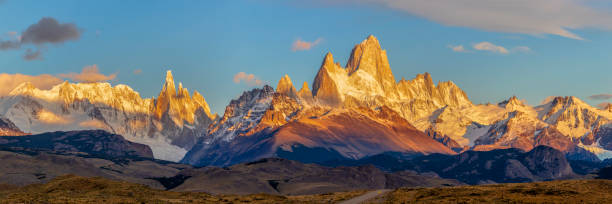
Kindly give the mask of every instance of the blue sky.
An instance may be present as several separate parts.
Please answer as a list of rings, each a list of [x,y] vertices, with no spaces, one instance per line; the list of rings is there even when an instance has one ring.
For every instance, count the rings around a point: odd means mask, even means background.
[[[265,0],[227,1],[54,1],[5,0],[0,5],[0,40],[10,40],[16,36],[7,33],[13,31],[18,35],[44,17],[51,17],[62,23],[73,23],[79,28],[80,38],[58,43],[24,44],[21,48],[0,50],[0,73],[35,75],[46,74],[57,76],[72,72],[80,73],[84,67],[95,65],[103,75],[118,74],[110,82],[114,84],[127,84],[146,97],[156,96],[161,89],[166,70],[172,70],[175,78],[191,91],[197,90],[203,94],[214,111],[221,114],[228,102],[253,86],[247,83],[234,83],[233,76],[240,72],[252,74],[263,82],[274,86],[284,74],[288,74],[298,89],[305,80],[311,84],[325,54],[332,51],[336,61],[345,64],[353,46],[372,34],[376,36],[387,51],[391,67],[397,80],[402,78],[411,79],[418,73],[429,72],[435,81],[452,80],[462,88],[475,103],[498,102],[514,95],[535,106],[550,95],[574,95],[594,105],[611,100],[593,100],[588,97],[597,94],[612,94],[612,37],[612,25],[611,4],[604,1],[590,0],[581,1],[561,0],[569,9],[581,5],[577,13],[566,13],[561,6],[552,13],[560,15],[550,19],[539,15],[523,14],[524,8],[517,8],[518,15],[527,18],[504,22],[494,20],[505,17],[481,11],[495,10],[495,6],[483,4],[481,8],[470,8],[449,4],[437,7],[415,0],[416,4],[385,0],[373,3],[364,0],[359,3],[340,0],[327,3],[320,1],[313,2]],[[292,51],[292,45],[298,38],[308,43],[320,39],[318,43],[307,50]],[[478,43],[486,42],[505,48],[507,53],[476,49]],[[471,19],[443,16],[434,12],[450,10],[460,13],[462,8]],[[27,61],[22,57],[28,48],[42,50],[41,58]],[[525,3],[521,3],[537,13],[548,8]],[[463,45],[464,52],[453,51],[452,46]],[[552,0],[534,0],[545,3]],[[478,0],[461,0],[469,3]]]

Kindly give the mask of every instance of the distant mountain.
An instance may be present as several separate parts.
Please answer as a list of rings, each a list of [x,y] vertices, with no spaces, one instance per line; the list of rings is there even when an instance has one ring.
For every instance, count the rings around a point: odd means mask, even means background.
[[[14,151],[0,150],[0,157],[3,163],[0,167],[0,177],[1,183],[6,183],[20,186],[37,183],[46,183],[56,177],[68,174],[91,177],[102,177],[110,179],[127,181],[146,185],[158,189],[166,189],[163,185],[157,181],[150,178],[167,177],[172,177],[187,165],[181,166],[161,163],[150,160],[135,160],[131,159],[113,160],[97,158],[83,157],[76,155],[69,155],[55,154],[37,151]]]
[[[30,83],[24,83],[15,89],[7,96],[0,99],[0,114],[12,121],[20,129],[28,133],[37,134],[45,132],[96,129],[102,129],[112,133],[123,135],[128,140],[148,145],[152,148],[154,156],[159,159],[176,161],[181,159],[186,151],[191,148],[202,134],[217,116],[211,113],[208,105],[202,95],[196,91],[191,97],[187,90],[180,83],[177,91],[172,74],[169,70],[162,90],[157,98],[147,99],[141,98],[138,92],[125,85],[112,86],[108,83],[80,83],[74,84],[66,82],[56,86],[49,90],[39,90]]]
[[[553,148],[545,146],[539,146],[527,152],[515,148],[503,149],[499,149],[488,151],[466,151],[456,155],[433,154],[408,158],[403,158],[393,154],[386,153],[367,157],[359,160],[331,161],[324,164],[328,166],[350,166],[373,165],[381,169],[392,172],[410,170],[423,173],[428,172],[433,172],[443,178],[454,179],[470,184],[498,183],[519,182],[527,182],[573,178],[581,178],[574,173],[570,164],[563,153]]]
[[[6,148],[6,147],[29,150],[48,151],[59,153],[76,154],[82,154],[95,157],[108,158],[153,158],[153,154],[151,150],[148,146],[128,141],[119,135],[113,134],[100,130],[87,130],[89,131],[51,132],[34,135],[20,136],[4,136],[0,137],[0,148]]]

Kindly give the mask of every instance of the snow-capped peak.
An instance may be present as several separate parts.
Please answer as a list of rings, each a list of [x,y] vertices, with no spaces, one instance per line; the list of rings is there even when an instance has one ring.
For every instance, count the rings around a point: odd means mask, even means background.
[[[197,137],[207,130],[208,126],[217,116],[210,113],[210,108],[200,93],[195,92],[191,98],[187,90],[181,83],[177,94],[172,73],[168,70],[163,87],[158,98],[148,99],[143,99],[138,92],[126,85],[119,85],[113,86],[109,83],[104,82],[92,83],[70,83],[66,81],[53,87],[49,90],[41,90],[36,88],[30,83],[21,84],[6,97],[0,98],[0,113],[10,120],[22,131],[34,134],[51,131],[63,131],[93,129],[101,129],[124,136],[128,140],[149,145],[153,149],[155,158],[176,161],[195,143]]]
[[[612,119],[612,115],[610,112],[595,108],[589,105],[578,98],[573,96],[567,96],[565,97],[555,97],[553,100],[546,104],[541,105],[535,108],[538,112],[538,118],[549,124],[556,125],[558,130],[564,134],[574,138],[581,137],[590,132],[592,132],[593,128],[601,125],[605,123],[609,123]]]

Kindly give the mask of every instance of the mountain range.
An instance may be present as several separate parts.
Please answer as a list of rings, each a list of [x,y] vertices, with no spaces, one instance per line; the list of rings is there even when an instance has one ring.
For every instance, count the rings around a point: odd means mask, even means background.
[[[34,87],[31,83],[27,82],[20,85],[0,100],[0,113],[9,123],[4,123],[4,129],[16,131],[15,126],[18,130],[31,134],[36,134],[54,131],[60,131],[100,129],[124,136],[128,140],[148,145],[153,151],[155,158],[173,161],[178,161],[196,142],[198,137],[202,136],[217,115],[211,113],[210,109],[203,96],[195,90],[192,97],[180,82],[177,90],[171,71],[168,71],[162,90],[157,98],[144,99],[135,91],[126,85],[120,85],[112,86],[108,83],[79,83],[75,84],[67,82],[57,85],[49,90],[41,90]],[[14,135],[7,132],[2,135]]]
[[[558,149],[570,160],[597,161],[612,157],[612,107],[601,109],[595,108],[573,96],[557,97],[541,105],[532,107],[513,96],[497,104],[475,104],[469,100],[468,95],[451,81],[434,83],[429,73],[419,74],[412,80],[396,80],[387,57],[377,38],[370,36],[353,48],[347,63],[344,67],[335,61],[331,52],[325,56],[310,89],[306,81],[298,91],[287,74],[280,79],[275,89],[268,85],[244,92],[241,96],[231,101],[221,117],[212,113],[202,94],[195,91],[191,94],[180,84],[176,87],[170,70],[157,98],[143,98],[126,84],[113,86],[108,83],[62,83],[48,90],[39,90],[29,83],[22,84],[0,100],[0,135],[15,136],[60,131],[99,129],[122,136],[129,141],[148,145],[156,159],[176,161],[197,166],[226,166],[273,157],[279,157],[310,163],[322,163],[335,160],[357,160],[384,153],[391,152],[414,156],[427,155],[455,155],[468,151],[486,151],[513,148],[528,152],[541,145]]]

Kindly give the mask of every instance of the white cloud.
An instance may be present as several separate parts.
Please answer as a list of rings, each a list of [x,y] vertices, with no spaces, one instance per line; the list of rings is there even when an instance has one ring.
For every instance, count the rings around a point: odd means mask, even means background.
[[[49,89],[55,85],[59,84],[63,81],[61,79],[51,75],[46,74],[34,76],[21,74],[17,73],[18,74],[14,74],[0,73],[0,96],[4,96],[8,94],[15,88],[21,84],[25,82],[30,82],[35,87],[41,89]]]
[[[475,50],[484,51],[488,51],[496,53],[504,54],[508,54],[509,52],[507,49],[502,46],[497,45],[484,41],[486,42],[481,42],[473,45],[473,47]]]
[[[467,51],[464,47],[463,45],[449,45],[449,49],[450,48],[453,50],[451,51],[458,52],[465,52]]]
[[[292,51],[300,51],[309,50],[313,47],[317,45],[322,42],[322,38],[317,38],[315,41],[311,42],[304,41],[299,38],[293,43],[292,47]]]
[[[259,86],[263,85],[263,81],[261,80],[253,74],[248,74],[244,72],[240,72],[236,74],[235,74],[233,78],[233,81],[237,84],[241,84],[239,83],[243,82],[250,86]]]
[[[583,39],[571,31],[575,29],[592,28],[608,30],[612,30],[612,12],[588,6],[588,0],[358,0],[354,1],[344,0],[334,0],[335,3],[363,3],[378,4],[390,8],[395,9],[447,25],[473,28],[497,32],[518,33],[535,35],[550,34],[575,39]],[[329,5],[328,1],[319,1]]]
[[[116,73],[108,75],[106,75],[99,73],[99,71],[98,67],[95,63],[94,65],[84,67],[81,73],[75,73],[59,74],[58,76],[62,77],[63,78],[67,78],[77,82],[91,83],[98,82],[102,82],[111,80],[115,79],[117,75]]]
[[[530,48],[526,46],[517,46],[511,49],[513,50],[511,51],[515,52],[519,52],[526,53],[531,52],[531,48]]]

